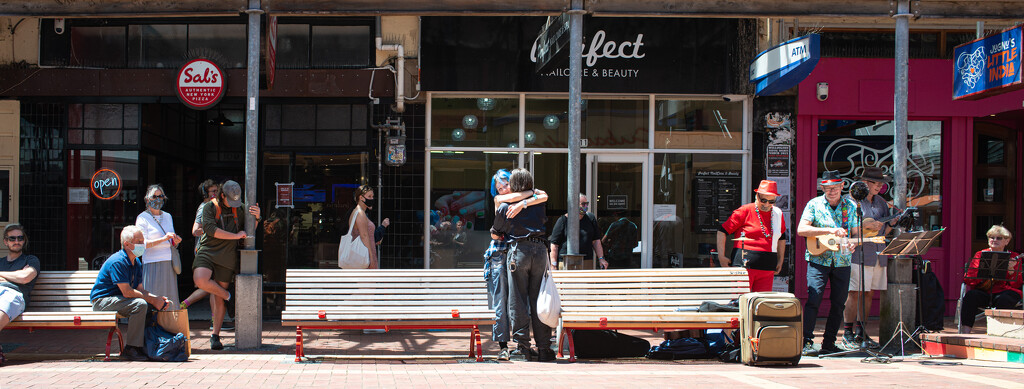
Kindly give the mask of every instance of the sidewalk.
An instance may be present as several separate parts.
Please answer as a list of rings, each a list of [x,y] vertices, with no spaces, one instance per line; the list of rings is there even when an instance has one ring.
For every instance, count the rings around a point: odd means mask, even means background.
[[[360,331],[319,330],[305,331],[307,355],[314,357],[312,362],[294,363],[295,330],[273,322],[264,322],[263,348],[243,351],[234,349],[233,332],[224,332],[225,351],[210,351],[208,321],[192,321],[194,354],[188,363],[101,362],[106,334],[102,331],[49,330],[32,332],[13,330],[0,332],[0,341],[10,360],[1,370],[0,387],[175,387],[190,388],[329,387],[473,388],[488,386],[620,388],[651,387],[740,388],[767,387],[783,388],[860,387],[1024,387],[1024,372],[1019,365],[957,360],[942,360],[945,364],[929,364],[937,360],[913,359],[891,364],[863,364],[860,358],[817,359],[805,357],[797,368],[759,368],[708,361],[660,361],[641,359],[582,360],[576,363],[495,362],[496,344],[489,341],[489,330],[483,333],[486,361],[478,364],[468,357],[468,331],[394,331],[383,334],[364,334]],[[659,343],[661,334],[627,331]]]

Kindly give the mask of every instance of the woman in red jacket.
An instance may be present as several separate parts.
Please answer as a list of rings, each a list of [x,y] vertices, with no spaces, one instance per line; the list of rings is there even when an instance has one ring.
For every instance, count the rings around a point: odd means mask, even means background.
[[[989,248],[978,252],[974,256],[965,274],[964,282],[970,289],[965,294],[962,300],[961,315],[961,333],[970,333],[975,321],[975,317],[981,308],[993,306],[1002,309],[1014,308],[1021,300],[1022,279],[1021,264],[1020,260],[1010,260],[1007,277],[1010,281],[996,281],[971,278],[977,277],[981,254],[985,251],[1005,251],[1012,236],[1009,230],[1000,225],[994,225],[987,233]],[[1011,252],[1011,257],[1016,257],[1019,253]]]

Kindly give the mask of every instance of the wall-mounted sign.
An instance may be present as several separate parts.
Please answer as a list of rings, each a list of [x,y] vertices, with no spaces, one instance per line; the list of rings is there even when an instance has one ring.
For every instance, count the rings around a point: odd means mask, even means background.
[[[68,204],[88,204],[90,191],[88,188],[80,187],[68,187]]]
[[[294,208],[293,201],[293,190],[294,182],[288,183],[275,183],[276,187],[276,208]]]
[[[202,58],[189,61],[179,70],[176,83],[177,94],[182,103],[196,110],[205,110],[217,104],[226,92],[226,82],[223,71],[211,61]]]
[[[974,100],[1022,88],[1021,77],[1021,52],[1022,24],[998,33],[957,46],[954,50],[953,93],[953,100]]]
[[[741,196],[739,192],[742,187],[741,171],[730,171],[711,170],[696,172],[694,198],[695,196],[694,209],[697,220],[697,231],[704,233],[717,231],[721,223],[725,221],[740,204]]]
[[[92,175],[90,189],[93,195],[102,200],[109,200],[114,198],[119,194],[121,187],[121,178],[115,171],[108,169],[100,169]]]
[[[607,195],[607,210],[624,210],[628,209],[628,195]]]
[[[820,57],[820,37],[816,34],[808,34],[808,35],[790,40],[760,53],[750,65],[750,82],[756,82],[756,96],[769,96],[785,91],[799,84],[815,67]]]
[[[268,16],[268,20],[266,52],[266,81],[268,90],[272,90],[274,84],[276,73],[276,64],[278,25],[278,16]]]

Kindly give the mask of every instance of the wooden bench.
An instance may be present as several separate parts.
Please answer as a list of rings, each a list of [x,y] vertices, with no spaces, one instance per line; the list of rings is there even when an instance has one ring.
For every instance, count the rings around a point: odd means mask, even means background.
[[[562,309],[558,339],[559,356],[562,356],[563,342],[569,342],[569,361],[575,361],[575,350],[571,329],[626,329],[662,331],[717,328],[730,329],[739,327],[739,313],[695,312],[702,302],[709,301],[725,304],[749,291],[749,282],[745,268],[686,268],[680,269],[584,270],[554,271],[552,274],[560,293]]]
[[[302,269],[288,269],[286,275],[286,306],[282,314],[282,325],[296,327],[296,363],[304,357],[302,329],[382,329],[386,331],[401,329],[471,329],[469,356],[482,362],[482,349],[479,327],[494,325],[494,311],[488,306],[486,285],[481,269],[429,270],[419,269],[384,270]]]
[[[90,294],[99,271],[41,271],[38,276],[28,304],[24,313],[7,325],[4,329],[26,329],[30,331],[41,329],[109,329],[107,337],[105,361],[109,361],[111,344],[113,335],[117,334],[120,352],[124,345],[122,335],[117,326],[117,312],[94,312],[90,300]]]

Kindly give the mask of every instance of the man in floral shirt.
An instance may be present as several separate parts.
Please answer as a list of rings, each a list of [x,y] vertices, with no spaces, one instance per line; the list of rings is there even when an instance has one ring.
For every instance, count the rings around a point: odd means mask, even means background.
[[[820,350],[823,355],[843,351],[835,345],[837,334],[843,319],[843,313],[848,292],[851,272],[851,254],[827,250],[819,255],[804,254],[808,263],[807,272],[808,296],[804,309],[804,355],[814,355],[813,341],[816,319],[826,285],[830,283],[830,310],[826,325]],[[848,198],[842,196],[844,182],[836,171],[825,171],[817,184],[824,194],[809,201],[802,214],[797,230],[797,234],[804,237],[814,237],[830,234],[840,238],[859,234],[859,221],[856,215],[856,204]],[[848,245],[851,253],[855,245],[851,241]]]

